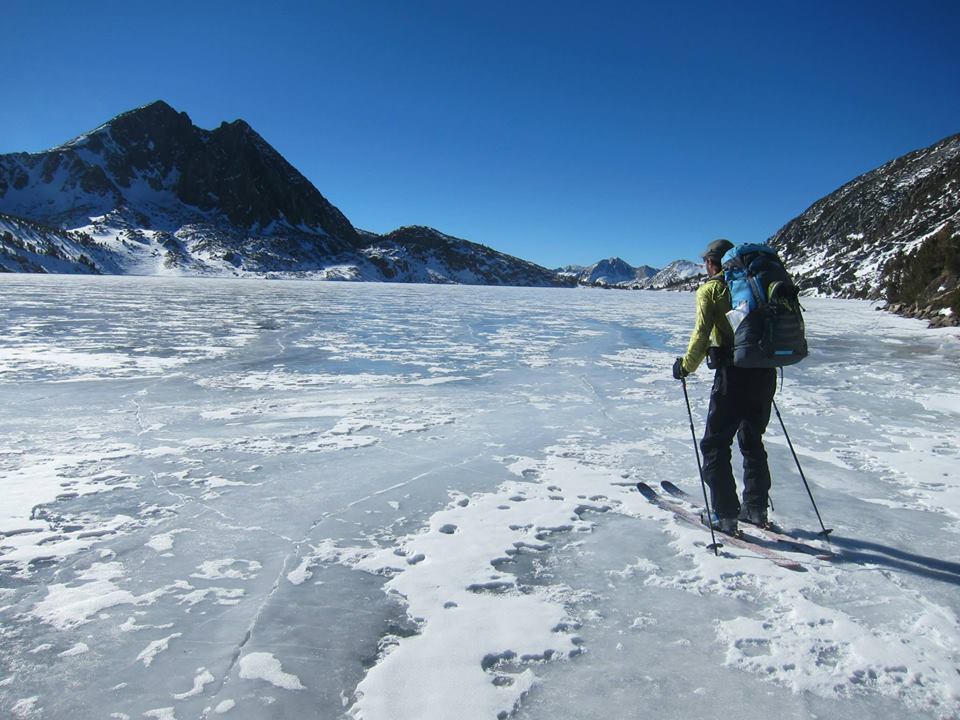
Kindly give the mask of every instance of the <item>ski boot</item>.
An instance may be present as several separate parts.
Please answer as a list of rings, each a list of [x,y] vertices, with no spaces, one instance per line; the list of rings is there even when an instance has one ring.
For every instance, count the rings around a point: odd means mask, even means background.
[[[743,505],[739,514],[738,520],[761,528],[769,528],[771,524],[768,519],[766,507]]]
[[[709,523],[704,520],[704,524],[708,524],[717,532],[735,537],[739,535],[738,522],[737,518],[729,517],[719,517],[715,512],[711,512],[709,518]]]

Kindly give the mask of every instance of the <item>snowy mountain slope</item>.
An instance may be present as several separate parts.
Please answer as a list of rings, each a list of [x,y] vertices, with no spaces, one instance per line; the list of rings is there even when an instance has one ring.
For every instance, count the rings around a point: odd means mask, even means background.
[[[681,259],[672,262],[662,269],[645,280],[640,280],[632,286],[638,289],[687,289],[691,283],[695,286],[697,282],[704,273],[703,264]]]
[[[432,230],[404,228],[384,236],[359,231],[302,175],[243,120],[225,123],[210,132],[194,126],[188,116],[159,101],[123,114],[93,130],[47,152],[0,155],[0,270],[23,272],[210,275],[252,275],[285,274],[322,279],[488,284],[564,285],[571,284],[537,265]]]
[[[360,253],[386,280],[408,282],[432,282],[466,284],[544,286],[569,285],[573,283],[542,267],[496,251],[482,245],[450,236],[428,227],[408,226],[371,240],[362,247]]]
[[[111,261],[111,254],[88,234],[75,231],[58,230],[0,213],[0,272],[96,273]]]
[[[0,213],[0,271],[25,272],[154,275],[239,275],[318,270],[328,266],[331,256],[316,242],[317,236],[311,233],[290,229],[281,235],[252,235],[223,224],[187,223],[172,231],[140,227],[120,213],[91,218],[89,224],[71,230],[54,228],[21,218]]]
[[[931,146],[903,156],[857,178],[817,202],[778,231],[768,242],[776,247],[804,289],[824,295],[878,299],[883,298],[914,305],[914,310],[925,310],[928,303],[933,303],[933,310],[960,308],[960,293],[956,292],[958,270],[956,256],[960,254],[960,135],[955,135]],[[917,257],[921,249],[932,241],[943,247],[926,259]]]

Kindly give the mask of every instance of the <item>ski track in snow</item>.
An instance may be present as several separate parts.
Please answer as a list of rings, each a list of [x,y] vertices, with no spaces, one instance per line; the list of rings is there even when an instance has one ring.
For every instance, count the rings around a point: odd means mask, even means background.
[[[770,702],[786,717],[906,715],[947,720],[960,718],[960,565],[956,557],[960,521],[958,333],[874,312],[869,303],[810,299],[808,317],[812,356],[788,371],[777,401],[825,520],[834,530],[835,562],[777,549],[804,564],[805,572],[789,571],[743,549],[704,550],[710,536],[645,501],[634,483],[670,480],[700,497],[683,396],[668,369],[685,346],[693,308],[690,294],[188,280],[6,276],[0,285],[5,304],[0,349],[0,483],[0,713],[18,717],[339,717],[363,719],[611,717],[645,704],[675,713],[739,686],[759,703],[737,708],[739,718],[767,717]],[[768,433],[776,520],[814,544],[818,527],[775,415]],[[578,691],[625,671],[605,713],[592,714]],[[689,381],[695,424],[701,429],[710,382],[705,367]],[[689,604],[697,613],[669,643],[663,637]],[[65,700],[63,683],[79,689]]]

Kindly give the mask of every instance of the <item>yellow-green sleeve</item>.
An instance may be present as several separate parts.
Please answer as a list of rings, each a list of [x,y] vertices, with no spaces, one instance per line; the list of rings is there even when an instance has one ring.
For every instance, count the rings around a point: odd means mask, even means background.
[[[705,358],[710,345],[712,329],[714,324],[711,309],[712,305],[710,287],[710,282],[699,287],[696,294],[696,317],[695,322],[686,353],[683,359],[683,368],[688,373],[694,372]]]
[[[724,347],[733,345],[733,332],[726,317],[726,312],[730,310],[729,294],[725,284],[718,280],[710,280],[698,288],[696,296],[696,319],[686,353],[683,359],[683,368],[688,373],[694,372],[705,358],[711,343]]]

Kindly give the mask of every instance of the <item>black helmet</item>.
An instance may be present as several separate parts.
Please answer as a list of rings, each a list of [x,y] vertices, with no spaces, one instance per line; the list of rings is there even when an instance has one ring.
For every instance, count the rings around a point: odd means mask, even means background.
[[[734,247],[733,243],[726,239],[717,239],[708,245],[702,256],[703,260],[711,259],[720,264],[721,259],[726,252]]]

